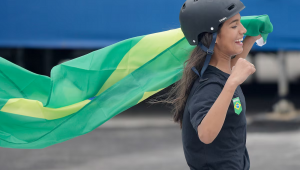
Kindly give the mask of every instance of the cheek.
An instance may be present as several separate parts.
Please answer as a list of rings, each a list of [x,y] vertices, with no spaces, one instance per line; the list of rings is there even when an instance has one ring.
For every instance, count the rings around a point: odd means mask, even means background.
[[[225,37],[224,36],[224,40],[222,44],[223,45],[222,50],[229,55],[234,55],[232,54],[240,53],[241,49],[241,47],[236,44],[235,41],[235,37],[229,36]]]
[[[234,42],[234,40],[233,40],[229,37],[224,37],[221,42],[220,45],[220,49],[225,53],[230,54],[235,51],[236,46]]]
[[[223,28],[222,32],[221,33],[218,38],[218,46],[221,51],[229,55],[234,55],[238,53],[241,53],[242,48],[235,43],[235,39],[239,36],[236,34],[238,34],[237,30],[229,28],[227,29]]]

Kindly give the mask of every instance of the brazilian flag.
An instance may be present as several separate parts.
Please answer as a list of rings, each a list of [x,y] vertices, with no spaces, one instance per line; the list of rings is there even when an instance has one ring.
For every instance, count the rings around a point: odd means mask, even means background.
[[[50,77],[36,74],[14,64],[0,57],[0,147],[12,148],[33,149],[44,148],[73,138],[88,133],[118,114],[139,103],[154,94],[178,81],[182,75],[184,61],[186,61],[194,47],[189,45],[180,28],[128,39],[58,65],[52,68]],[[267,15],[247,17],[243,21],[248,25],[246,29],[251,29],[251,36],[259,35],[262,30],[264,34],[272,33],[273,28]]]

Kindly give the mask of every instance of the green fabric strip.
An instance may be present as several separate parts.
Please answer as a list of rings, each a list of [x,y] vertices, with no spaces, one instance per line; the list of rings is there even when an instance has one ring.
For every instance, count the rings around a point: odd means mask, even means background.
[[[167,48],[177,42],[184,37],[180,29],[174,29],[176,30],[172,30],[154,34],[151,34],[146,36],[138,43],[125,55],[120,63],[113,73],[107,80],[100,90],[99,91],[96,96],[97,96],[117,82],[129,74],[155,57]],[[164,41],[160,40],[164,39]]]
[[[104,48],[74,59],[61,64],[54,67],[51,72],[51,78],[53,82],[53,88],[52,86],[51,96],[49,96],[49,103],[45,106],[52,108],[58,108],[73,104],[94,97],[101,88],[106,81],[116,69],[120,62],[123,58],[144,36],[134,37],[134,38],[125,40],[120,42]]]
[[[0,97],[2,100],[5,99],[7,100],[11,98],[24,98],[28,99],[37,100],[45,104],[47,102],[51,88],[51,80],[49,77],[36,74],[29,71],[6,60],[0,57]],[[0,102],[0,107],[4,105]]]
[[[22,131],[21,134],[28,135],[25,139],[30,139],[30,142],[21,144],[19,143],[14,143],[15,139],[14,138],[24,141],[24,136],[14,135],[18,132],[9,131],[5,128],[6,137],[9,133],[11,141],[4,140],[0,140],[0,146],[4,147],[21,148],[43,148],[75,137],[89,132],[96,128],[114,116],[146,99],[145,92],[149,92],[158,91],[172,84],[180,79],[182,71],[182,62],[187,59],[189,52],[193,47],[187,43],[186,39],[182,38],[182,39],[145,64],[128,75],[102,93],[76,113],[68,116],[69,117],[55,120],[46,120],[40,119],[40,121],[45,121],[44,123],[52,126],[52,130],[49,129],[49,132],[38,137],[37,136],[31,137],[29,133]],[[41,125],[25,120],[24,119],[25,124],[33,126],[30,129],[36,131],[36,133],[30,132],[34,134],[38,134]],[[61,124],[54,122],[55,121],[63,122]],[[16,116],[25,117],[20,115],[13,115]]]
[[[25,148],[37,148],[33,146],[36,143],[41,143],[44,137],[48,135],[53,131],[58,128],[64,122],[70,118],[70,115],[63,118],[49,121],[48,120],[30,117],[2,112],[0,112],[0,118],[1,116],[0,123],[0,147]],[[47,143],[56,143],[55,141],[59,138],[64,136],[55,136],[49,135]],[[59,131],[69,132],[62,129]]]

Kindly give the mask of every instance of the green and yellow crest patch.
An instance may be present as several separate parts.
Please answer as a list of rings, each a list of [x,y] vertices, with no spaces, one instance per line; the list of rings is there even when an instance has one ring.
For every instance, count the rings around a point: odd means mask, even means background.
[[[235,97],[237,98],[232,99],[234,106],[235,113],[239,115],[241,113],[242,109],[242,107],[239,97]]]

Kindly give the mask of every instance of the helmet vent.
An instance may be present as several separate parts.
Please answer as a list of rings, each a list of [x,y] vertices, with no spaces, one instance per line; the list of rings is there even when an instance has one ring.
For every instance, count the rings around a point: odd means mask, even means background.
[[[228,10],[232,10],[235,6],[234,4],[229,7],[228,6]]]
[[[194,2],[197,2],[199,0],[194,0]]]
[[[185,9],[186,5],[186,3],[184,3],[182,7],[182,9]]]

